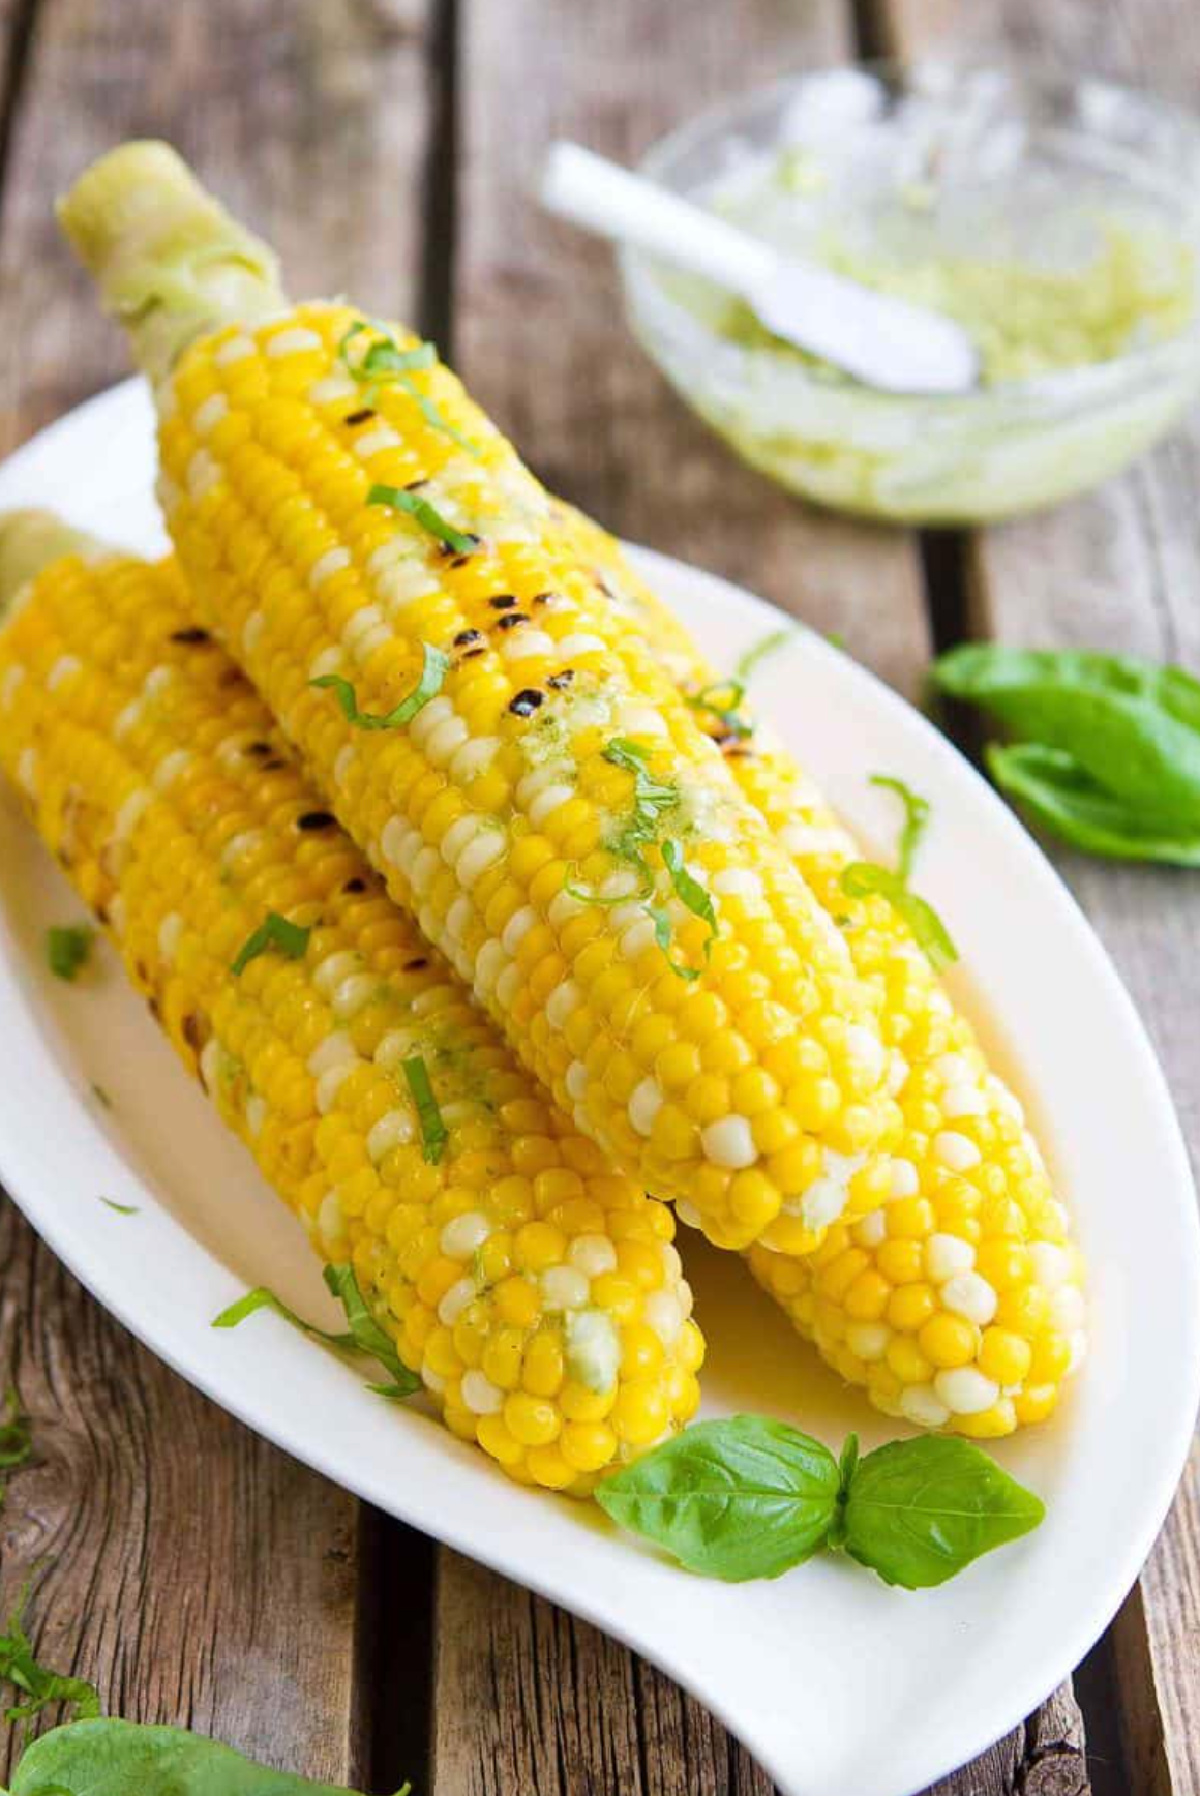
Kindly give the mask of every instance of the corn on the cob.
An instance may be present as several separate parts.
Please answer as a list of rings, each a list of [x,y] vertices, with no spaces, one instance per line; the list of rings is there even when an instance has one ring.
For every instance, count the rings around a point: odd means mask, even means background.
[[[693,1414],[703,1345],[675,1248],[671,1212],[607,1167],[598,1148],[555,1113],[411,926],[295,768],[264,704],[193,618],[176,569],[116,556],[90,563],[74,555],[29,575],[80,540],[42,516],[16,513],[0,531],[0,659],[0,762],[13,777],[38,828],[115,942],[164,1030],[327,1260],[352,1263],[369,1302],[458,1435],[476,1441],[517,1480],[577,1493]],[[272,912],[309,931],[298,959],[266,951],[234,975],[230,963]],[[433,1112],[407,1069],[423,1067]]]
[[[918,1424],[989,1437],[1048,1416],[1086,1345],[1081,1263],[1040,1153],[1014,1094],[989,1067],[969,1021],[955,1010],[901,915],[883,897],[851,898],[841,888],[842,871],[861,856],[854,840],[769,731],[754,725],[744,694],[724,695],[739,719],[737,728],[722,718],[722,687],[673,615],[635,575],[615,542],[587,519],[559,504],[562,528],[576,532],[581,558],[598,568],[618,609],[690,696],[707,693],[715,704],[697,706],[697,716],[722,747],[738,785],[763,815],[830,916],[840,919],[856,970],[881,996],[881,1024],[905,1129],[892,1162],[886,1202],[854,1224],[836,1223],[817,1252],[805,1260],[770,1251],[771,1233],[749,1251],[751,1269],[833,1367],[867,1391],[878,1407]]]
[[[250,673],[346,826],[566,1112],[649,1190],[684,1198],[715,1243],[742,1248],[772,1229],[788,1253],[812,1252],[832,1222],[876,1209],[889,1177],[882,1151],[900,1128],[877,1024],[878,995],[855,975],[844,941],[750,806],[652,653],[629,635],[555,523],[546,495],[448,372],[409,336],[373,327],[346,305],[310,305],[261,321],[283,303],[267,269],[251,304],[244,290],[261,258],[164,146],[128,145],[89,170],[60,208],[64,226],[158,383],[163,507],[204,618]],[[240,273],[232,302],[221,285],[222,265]]]

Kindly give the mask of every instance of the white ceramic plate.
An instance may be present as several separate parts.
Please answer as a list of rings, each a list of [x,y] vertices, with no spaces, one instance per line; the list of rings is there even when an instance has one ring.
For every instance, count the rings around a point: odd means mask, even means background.
[[[902,776],[933,801],[919,882],[947,919],[962,951],[961,991],[1034,1112],[1091,1264],[1092,1358],[1055,1423],[999,1446],[998,1457],[1048,1501],[1045,1526],[934,1593],[893,1592],[853,1565],[825,1557],[771,1584],[729,1587],[693,1579],[613,1532],[593,1509],[516,1488],[419,1411],[396,1412],[365,1391],[360,1376],[267,1315],[231,1333],[211,1331],[210,1318],[250,1283],[270,1282],[301,1311],[333,1317],[308,1243],[183,1072],[106,950],[97,980],[64,987],[45,968],[44,926],[78,917],[81,909],[8,800],[0,804],[0,1174],[33,1223],[99,1300],[176,1370],[263,1434],[370,1501],[584,1615],[655,1661],[707,1703],[760,1759],[787,1796],[904,1796],[973,1756],[1028,1713],[1084,1655],[1129,1589],[1162,1521],[1186,1454],[1200,1379],[1200,1260],[1194,1194],[1170,1100],[1140,1024],[1102,949],[1039,850],[968,765],[924,720],[859,666],[806,633],[762,665],[754,696],[878,853],[889,852],[896,818],[866,776],[879,768]],[[711,1353],[704,1377],[706,1414],[754,1408],[789,1416],[835,1444],[853,1426],[870,1446],[896,1431],[817,1365],[735,1260],[696,1246],[684,1244]],[[152,465],[148,404],[132,383],[81,407],[0,469],[0,505],[41,502],[112,538],[151,550],[162,538],[149,494]],[[641,551],[638,558],[721,666],[780,622],[776,612],[721,581]],[[127,1218],[100,1205],[101,1194],[141,1207]],[[106,1112],[89,1092],[94,1080],[113,1098]]]

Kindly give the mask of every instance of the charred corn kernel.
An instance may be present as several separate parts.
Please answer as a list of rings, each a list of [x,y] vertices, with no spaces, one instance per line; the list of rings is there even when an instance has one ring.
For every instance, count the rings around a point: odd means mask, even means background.
[[[299,776],[265,707],[191,615],[177,571],[122,557],[59,560],[39,573],[24,604],[4,609],[12,590],[73,536],[21,513],[0,524],[0,765],[14,775],[37,827],[96,910],[179,1051],[327,1259],[352,1263],[369,1306],[459,1436],[474,1440],[519,1481],[575,1492],[644,1443],[637,1418],[652,1416],[655,1435],[680,1427],[694,1409],[694,1378],[702,1352],[666,1209],[609,1168],[591,1142],[555,1113],[443,965],[386,897],[382,885]],[[229,963],[273,912],[302,930],[295,960],[271,942],[235,976]],[[446,1137],[435,1155],[401,1068],[423,1059]],[[638,1392],[621,1438],[605,1421],[631,1380]],[[554,1445],[565,1422],[582,1430],[573,1459]],[[354,1028],[367,1005],[380,1017],[366,1034]],[[603,1274],[622,1257],[635,1277]]]
[[[869,1255],[869,1271],[892,1287],[884,1317],[895,1333],[885,1364],[903,1366],[904,1385],[897,1393],[871,1363],[864,1377],[873,1400],[887,1411],[935,1428],[969,1422],[972,1433],[1040,1419],[1052,1406],[1058,1383],[1037,1383],[1036,1344],[1050,1328],[1052,1290],[1034,1281],[1038,1260],[1069,1286],[1060,1311],[1071,1319],[1067,1364],[1083,1349],[1078,1256],[1059,1261],[1044,1251],[1067,1242],[1066,1220],[1014,1098],[990,1070],[968,1023],[955,1012],[901,918],[883,899],[848,900],[839,883],[846,864],[861,855],[852,839],[786,755],[751,731],[729,729],[726,718],[702,702],[714,678],[677,622],[632,573],[614,542],[561,504],[558,514],[600,568],[629,629],[637,631],[696,703],[697,718],[723,749],[738,786],[761,811],[828,915],[841,927],[854,970],[882,995],[880,1019],[889,1083],[903,1117],[893,1159],[871,1151],[849,1185],[863,1196],[853,1244]],[[863,1383],[846,1342],[851,1298],[875,1305],[880,1287],[849,1281],[842,1296],[815,1292],[826,1265],[819,1238],[806,1241],[799,1217],[781,1216],[748,1256],[757,1277],[843,1374]],[[823,1018],[819,1041],[798,1038],[770,1000],[742,1007],[737,1030],[788,1095],[803,1091],[792,1112],[809,1127],[836,1098],[847,1047],[847,1027]],[[992,1409],[959,1414],[935,1394],[917,1335],[935,1316],[947,1316],[946,1337],[960,1342],[974,1325],[978,1356],[961,1369],[1021,1390]],[[778,1154],[770,1165],[777,1184],[803,1191],[820,1169],[788,1166]],[[1064,1328],[1043,1364],[1062,1368]],[[753,874],[733,880],[749,902],[757,895]],[[659,1058],[670,1071],[680,1046],[674,1043]],[[705,1071],[725,1071],[723,1063],[705,1059]],[[737,712],[748,719],[745,696],[738,694]]]
[[[576,531],[440,362],[393,376],[371,351],[416,341],[335,303],[285,308],[267,256],[205,195],[171,151],[144,143],[116,150],[84,175],[59,208],[64,227],[158,386],[163,506],[199,609],[252,676],[349,831],[544,1086],[644,1188],[677,1194],[719,1245],[749,1246],[801,1192],[777,1185],[765,1163],[793,1129],[841,1159],[885,1147],[900,1127],[878,1025],[879,989],[855,973],[847,948],[655,654],[628,623]],[[766,1003],[777,1006],[798,1045],[824,1048],[829,1067],[814,1080],[781,1078],[740,1020]],[[316,679],[345,680],[361,713],[385,717],[419,685],[435,657],[422,707],[396,728],[361,730]],[[671,1048],[650,1048],[626,1026],[635,1006],[645,1020],[676,1018]],[[765,1175],[754,1205],[732,1206],[727,1175],[755,1164]],[[847,1200],[846,1184],[828,1180],[820,1229]],[[638,793],[647,776],[674,801],[648,808]],[[666,945],[644,905],[649,892],[668,922]],[[684,895],[698,886],[711,904],[715,928]],[[750,866],[758,883],[749,907],[737,881]],[[732,1079],[743,1081],[749,1108],[735,1108]],[[720,1036],[730,1046],[705,1060],[704,1048]],[[228,285],[212,276],[224,264],[238,272]],[[153,291],[154,308],[130,302]]]

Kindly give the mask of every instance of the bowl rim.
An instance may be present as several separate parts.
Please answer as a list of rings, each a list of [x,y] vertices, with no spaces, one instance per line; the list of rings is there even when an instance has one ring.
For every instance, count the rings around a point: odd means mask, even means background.
[[[626,303],[642,343],[657,361],[658,349],[637,326],[647,306],[669,316],[673,328],[711,358],[715,352],[729,368],[743,368],[751,362],[777,379],[836,403],[871,404],[888,411],[915,411],[962,417],[986,409],[1014,412],[1035,411],[1047,406],[1084,409],[1124,395],[1130,383],[1153,382],[1176,374],[1176,364],[1200,357],[1200,196],[1190,206],[1180,240],[1196,255],[1191,318],[1182,330],[1161,342],[1139,345],[1110,358],[951,394],[889,392],[846,377],[822,378],[792,352],[764,345],[746,346],[710,328],[691,309],[675,300],[654,272],[654,257],[623,244],[617,250]],[[1200,113],[1139,86],[1090,72],[1047,69],[1016,53],[982,57],[947,55],[888,56],[841,59],[803,67],[733,93],[685,119],[657,139],[637,158],[636,172],[669,187],[662,168],[703,139],[730,130],[745,112],[836,72],[851,71],[909,83],[923,70],[951,76],[998,74],[1015,79],[1021,90],[1040,93],[1089,91],[1116,97],[1190,137],[1200,166]]]

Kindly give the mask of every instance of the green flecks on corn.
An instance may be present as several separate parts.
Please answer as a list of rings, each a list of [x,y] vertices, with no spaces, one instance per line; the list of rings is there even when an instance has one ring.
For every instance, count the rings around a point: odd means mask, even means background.
[[[129,145],[89,170],[61,206],[63,224],[159,384],[161,501],[204,618],[250,674],[346,827],[566,1113],[647,1189],[681,1198],[717,1244],[742,1248],[770,1233],[779,1252],[812,1253],[832,1223],[876,1210],[887,1185],[885,1150],[900,1128],[878,1022],[880,994],[856,973],[847,947],[647,646],[625,630],[544,492],[449,372],[407,333],[372,325],[348,306],[316,304],[283,311],[269,268],[251,299],[245,286],[263,259],[164,146]],[[223,265],[238,274],[229,293],[216,277]]]
[[[0,758],[44,838],[111,937],[165,1032],[328,1261],[351,1262],[371,1306],[458,1436],[477,1442],[517,1480],[584,1495],[607,1469],[682,1425],[695,1410],[703,1345],[675,1248],[671,1212],[607,1166],[598,1148],[555,1111],[407,920],[301,776],[262,701],[195,619],[178,570],[117,556],[89,563],[73,552],[24,585],[55,553],[84,545],[42,516],[0,519]],[[265,945],[235,976],[231,966],[272,915],[299,927],[298,957]],[[405,1069],[421,1066],[438,1119],[435,1137]]]
[[[703,662],[676,619],[635,575],[611,537],[563,505],[559,522],[576,533],[581,557],[597,568],[627,629],[642,636],[687,694],[717,699],[696,713],[726,755],[730,770],[832,918],[838,919],[857,973],[879,994],[881,1031],[904,1124],[880,1205],[854,1222],[836,1221],[818,1250],[806,1260],[772,1251],[770,1230],[748,1253],[752,1270],[832,1366],[865,1389],[879,1408],[918,1424],[987,1438],[1048,1416],[1086,1347],[1081,1261],[1036,1142],[1013,1092],[991,1069],[968,1020],[955,1009],[901,916],[882,897],[848,898],[840,883],[845,866],[862,857],[855,841],[767,728],[755,724],[744,695],[737,695],[738,728],[723,720],[721,680]]]

